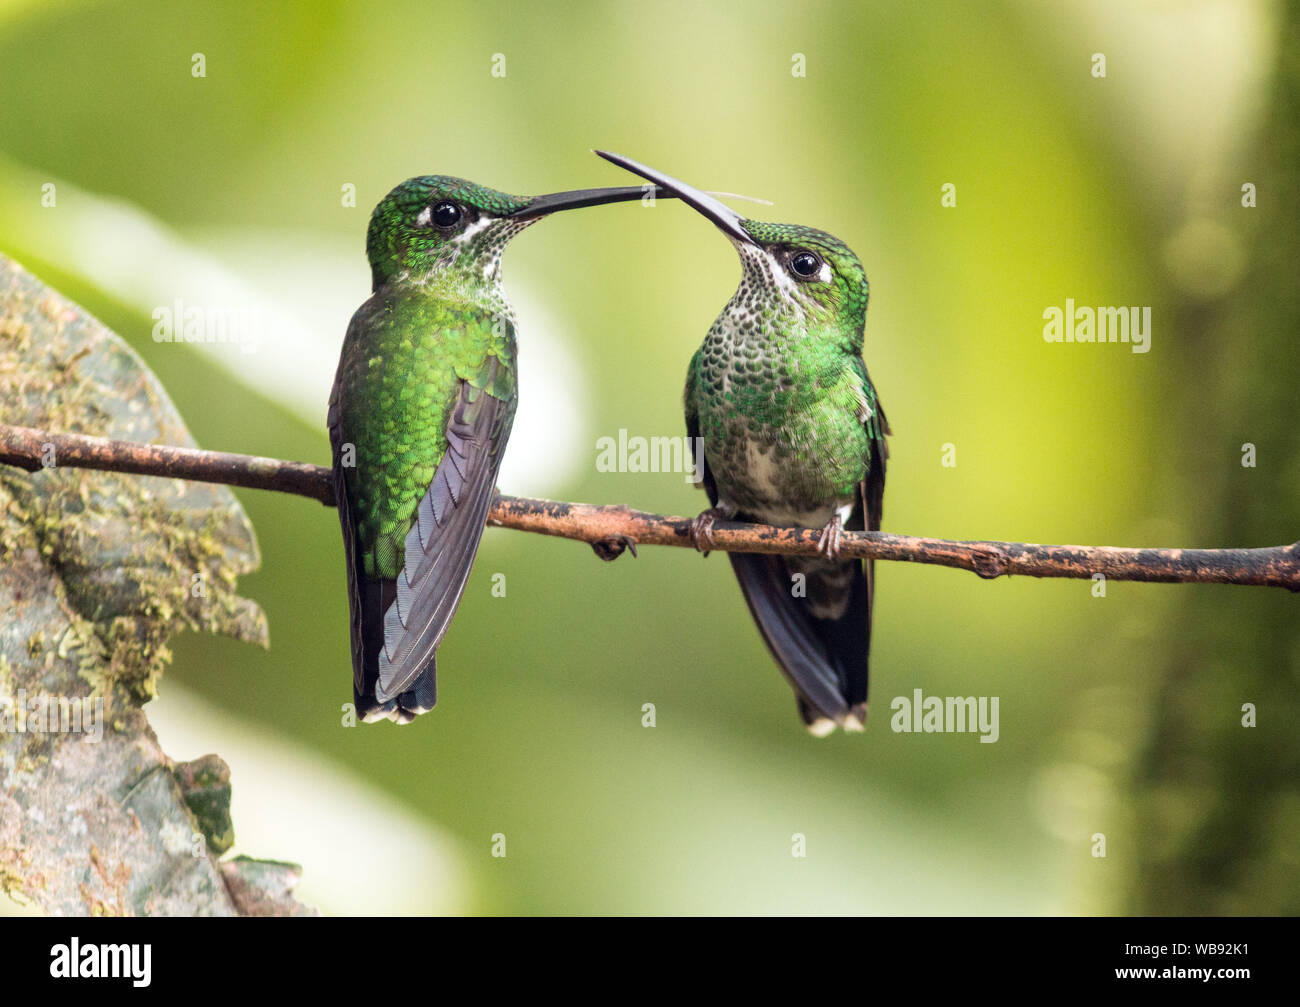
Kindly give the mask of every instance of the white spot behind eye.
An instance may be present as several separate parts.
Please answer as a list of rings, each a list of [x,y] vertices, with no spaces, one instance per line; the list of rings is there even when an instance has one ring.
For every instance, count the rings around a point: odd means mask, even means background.
[[[822,266],[818,274],[819,281],[824,282],[830,282],[832,275],[830,265],[823,261]]]
[[[469,224],[456,236],[452,240],[458,244],[464,245],[471,239],[486,229],[492,223],[492,218],[485,216],[481,216]]]
[[[431,223],[431,215],[432,211],[430,206],[426,205],[420,212],[416,219],[416,225],[420,227],[428,227]]]

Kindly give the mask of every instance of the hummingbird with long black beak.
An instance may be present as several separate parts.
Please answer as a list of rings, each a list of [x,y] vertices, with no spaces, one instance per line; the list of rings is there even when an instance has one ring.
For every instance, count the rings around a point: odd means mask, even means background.
[[[347,330],[328,409],[334,487],[344,540],[350,608],[354,696],[358,715],[365,721],[388,719],[404,724],[436,703],[436,653],[461,598],[481,539],[517,403],[515,316],[501,284],[500,265],[505,244],[530,225],[557,211],[643,198],[650,186],[579,190],[532,197],[511,195],[451,176],[421,176],[402,182],[377,205],[369,224],[366,247],[372,278],[372,295],[354,314]]]
[[[651,182],[700,212],[731,241],[741,258],[742,280],[689,364],[684,396],[687,436],[703,441],[702,483],[712,505],[691,524],[695,547],[707,552],[715,519],[821,529],[816,558],[728,553],[753,617],[796,695],[799,713],[810,731],[821,737],[837,727],[862,731],[866,715],[874,571],[872,562],[838,559],[842,530],[880,529],[889,427],[862,357],[868,283],[861,261],[842,240],[812,227],[747,220],[705,192],[618,154],[595,152]]]

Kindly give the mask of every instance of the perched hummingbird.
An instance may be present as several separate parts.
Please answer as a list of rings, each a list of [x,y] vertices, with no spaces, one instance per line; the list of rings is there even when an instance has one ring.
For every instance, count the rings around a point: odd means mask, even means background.
[[[753,616],[797,698],[799,712],[811,732],[822,737],[837,726],[861,731],[865,722],[874,571],[871,562],[837,560],[842,529],[880,529],[889,427],[861,355],[869,286],[859,258],[838,238],[810,227],[747,220],[707,194],[628,158],[598,150],[599,155],[653,182],[711,220],[733,244],[741,258],[742,280],[689,364],[684,399],[688,436],[703,439],[703,484],[712,506],[691,524],[696,547],[707,551],[716,518],[821,529],[818,558],[732,553],[728,554]]]
[[[329,404],[328,425],[332,447],[334,484],[346,554],[356,709],[363,719],[407,722],[436,705],[436,651],[458,605],[481,538],[517,402],[515,318],[500,281],[500,258],[508,240],[551,212],[641,198],[648,186],[570,191],[534,197],[514,196],[450,176],[421,176],[402,182],[377,205],[369,224],[366,246],[374,290],[349,323]]]

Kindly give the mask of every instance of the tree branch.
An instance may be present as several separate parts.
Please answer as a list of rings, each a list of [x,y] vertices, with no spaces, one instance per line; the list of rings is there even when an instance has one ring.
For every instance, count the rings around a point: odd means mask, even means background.
[[[1233,584],[1281,587],[1300,592],[1300,544],[1252,549],[1142,549],[1089,546],[1058,546],[989,541],[956,541],[874,532],[844,532],[840,556],[930,564],[969,570],[986,579],[1012,575],[1087,579],[1102,573],[1108,580]],[[334,507],[330,469],[300,462],[168,446],[149,445],[0,425],[0,462],[32,471],[57,466],[186,479],[297,494]],[[603,558],[616,558],[626,546],[651,545],[691,547],[690,519],[657,515],[620,506],[600,506],[498,495],[489,514],[488,524],[590,543]],[[718,551],[814,556],[819,531],[720,521],[713,528],[713,548]]]

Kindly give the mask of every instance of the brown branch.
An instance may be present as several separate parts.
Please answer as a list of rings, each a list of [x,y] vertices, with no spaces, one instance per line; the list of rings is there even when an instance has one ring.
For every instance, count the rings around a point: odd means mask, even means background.
[[[841,556],[921,563],[967,569],[984,578],[1015,575],[1088,579],[1099,573],[1111,580],[1235,584],[1281,587],[1300,592],[1300,544],[1254,549],[1141,549],[1088,546],[1053,546],[991,541],[955,541],[873,532],[845,532],[841,541]],[[330,469],[306,463],[169,446],[149,445],[0,425],[0,462],[33,471],[52,465],[185,479],[297,494],[334,506]],[[489,515],[488,524],[590,543],[603,557],[614,558],[627,546],[648,545],[692,547],[688,518],[662,516],[619,506],[599,506],[499,495]],[[719,521],[712,532],[716,551],[814,555],[819,531]]]
[[[328,469],[313,465],[261,457],[170,446],[150,445],[75,434],[57,434],[26,427],[0,425],[0,462],[32,471],[58,466],[174,478],[290,493],[313,498],[330,507],[336,505]]]

